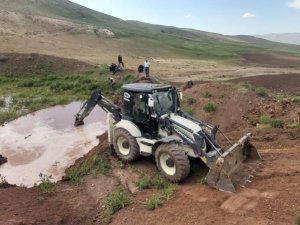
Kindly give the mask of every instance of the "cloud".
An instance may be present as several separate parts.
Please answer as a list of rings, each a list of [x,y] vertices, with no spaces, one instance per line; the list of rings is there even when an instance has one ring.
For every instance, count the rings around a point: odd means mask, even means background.
[[[288,6],[292,8],[300,9],[300,0],[294,0],[290,2],[288,2]]]
[[[186,19],[190,19],[192,16],[192,14],[190,13],[185,16]]]
[[[244,13],[242,16],[242,18],[246,19],[247,18],[255,17],[255,14],[254,14],[247,12],[248,13]]]

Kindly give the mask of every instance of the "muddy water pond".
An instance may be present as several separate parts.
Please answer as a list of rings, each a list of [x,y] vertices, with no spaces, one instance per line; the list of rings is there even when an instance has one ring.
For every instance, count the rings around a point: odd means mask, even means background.
[[[21,186],[32,187],[34,184],[39,182],[39,174],[41,173],[52,176],[57,182],[64,174],[65,169],[74,163],[76,159],[82,156],[99,143],[96,136],[106,132],[106,113],[97,106],[85,120],[85,126],[73,127],[75,117],[73,116],[78,112],[81,102],[74,102],[64,106],[57,106],[43,110],[27,115],[0,127],[0,154],[8,158],[8,162],[0,167],[0,173],[10,184],[14,184]]]

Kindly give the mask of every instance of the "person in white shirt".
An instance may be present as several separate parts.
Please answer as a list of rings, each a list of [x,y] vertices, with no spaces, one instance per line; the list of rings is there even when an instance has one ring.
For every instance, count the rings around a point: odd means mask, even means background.
[[[147,78],[149,78],[150,67],[150,63],[147,59],[144,63],[144,67],[145,73]]]

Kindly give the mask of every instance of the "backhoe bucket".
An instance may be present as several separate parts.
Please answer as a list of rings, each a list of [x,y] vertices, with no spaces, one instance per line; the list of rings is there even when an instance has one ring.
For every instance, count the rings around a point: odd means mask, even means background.
[[[231,192],[236,192],[236,185],[244,186],[245,183],[250,181],[250,179],[257,168],[261,163],[261,158],[255,147],[250,143],[250,138],[251,134],[249,133],[242,138],[236,143],[233,145],[219,157],[211,167],[206,178],[209,185],[213,187],[222,191]]]

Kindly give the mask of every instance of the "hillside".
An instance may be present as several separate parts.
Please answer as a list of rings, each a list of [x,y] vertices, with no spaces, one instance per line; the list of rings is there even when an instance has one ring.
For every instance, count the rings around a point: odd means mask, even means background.
[[[252,52],[270,52],[279,50],[293,54],[297,54],[300,49],[300,47],[295,49],[287,45],[282,45],[270,42],[266,42],[261,39],[252,37],[242,38],[238,36],[226,36],[218,34],[189,29],[182,29],[174,27],[148,24],[135,21],[125,21],[81,6],[66,0],[1,0],[0,3],[1,8],[0,13],[0,38],[11,38],[16,35],[20,38],[28,39],[53,35],[70,35],[75,39],[79,37],[73,35],[88,35],[91,43],[96,42],[100,42],[92,38],[110,38],[104,42],[113,49],[118,48],[120,52],[130,53],[134,55],[142,55],[178,57],[183,57],[203,59],[225,60],[238,59],[241,54]],[[7,48],[3,50],[12,50]]]
[[[283,43],[292,44],[300,45],[300,33],[284,33],[280,34],[272,33],[274,34],[259,35],[256,37],[261,38],[262,38],[270,41]]]

